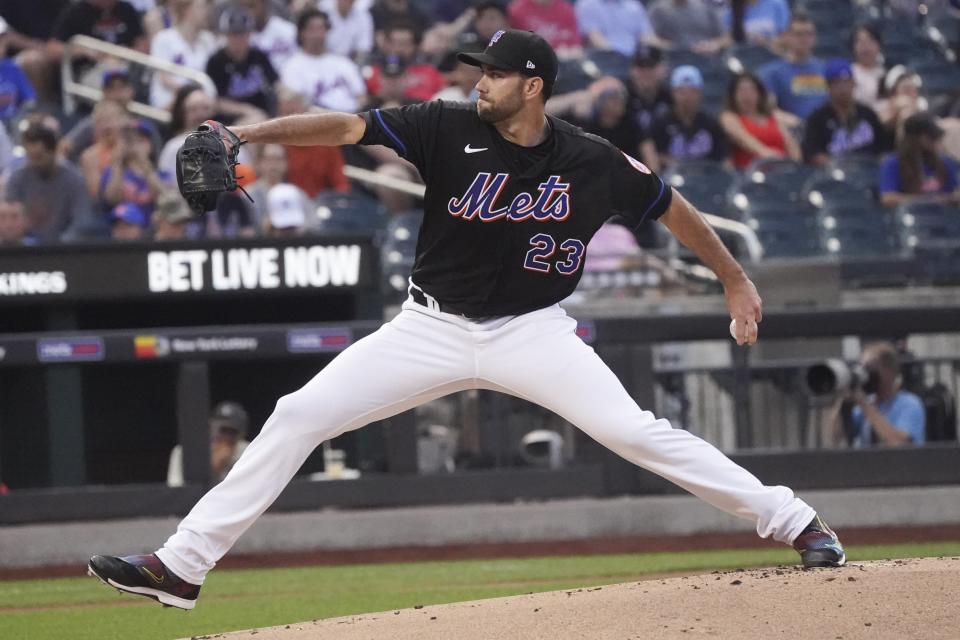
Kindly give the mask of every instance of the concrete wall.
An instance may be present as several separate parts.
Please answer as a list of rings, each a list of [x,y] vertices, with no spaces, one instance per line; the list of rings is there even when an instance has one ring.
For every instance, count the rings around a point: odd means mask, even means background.
[[[690,496],[655,496],[602,499],[557,500],[548,502],[346,511],[265,514],[238,542],[233,553],[257,553],[412,546],[441,546],[451,544],[524,542],[672,534],[685,535],[709,532],[736,532],[753,530],[751,523],[726,514]],[[0,527],[0,567],[5,568],[83,563],[93,554],[124,555],[154,551],[176,530],[176,518],[163,518],[98,522]],[[817,508],[834,528],[960,524],[960,486],[803,492],[800,496]]]

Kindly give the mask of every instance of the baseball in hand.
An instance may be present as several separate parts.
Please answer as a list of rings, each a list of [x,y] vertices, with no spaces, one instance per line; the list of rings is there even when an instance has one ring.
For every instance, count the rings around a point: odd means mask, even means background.
[[[737,328],[736,319],[732,319],[729,326],[729,331],[731,336],[735,341],[737,338]]]

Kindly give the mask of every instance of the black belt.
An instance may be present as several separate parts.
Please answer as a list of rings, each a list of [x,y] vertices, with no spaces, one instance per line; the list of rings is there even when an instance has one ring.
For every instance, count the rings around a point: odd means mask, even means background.
[[[472,316],[448,304],[432,298],[429,299],[423,291],[411,285],[408,290],[413,301],[425,307],[435,310],[468,318]]]

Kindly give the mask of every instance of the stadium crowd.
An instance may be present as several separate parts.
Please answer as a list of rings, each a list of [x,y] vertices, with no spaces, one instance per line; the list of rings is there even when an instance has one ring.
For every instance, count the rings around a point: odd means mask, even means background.
[[[845,241],[840,206],[886,216],[919,198],[960,217],[956,141],[960,111],[960,74],[955,51],[960,34],[959,0],[645,0],[480,0],[47,0],[42,11],[30,0],[5,0],[0,21],[0,246],[72,241],[215,238],[300,235],[335,228],[339,210],[376,209],[377,215],[357,217],[389,230],[392,219],[414,228],[417,201],[406,194],[354,184],[343,173],[347,163],[405,180],[419,180],[411,166],[386,148],[244,147],[239,174],[253,201],[238,193],[223,198],[215,214],[196,220],[176,193],[175,155],[186,134],[210,117],[235,124],[319,108],[353,112],[435,99],[472,101],[479,70],[456,61],[456,50],[481,50],[498,30],[512,27],[536,31],[556,47],[562,70],[547,110],[605,138],[658,171],[706,211],[750,222],[773,254],[837,249]],[[75,46],[68,71],[80,82],[103,93],[91,104],[64,95],[59,71],[68,41],[82,34],[206,74],[199,83]],[[796,233],[821,234],[823,212],[811,214],[819,226],[783,216],[785,198],[799,209],[833,207],[832,245],[817,238],[815,250],[796,239]],[[136,102],[170,115],[157,121],[137,115]],[[623,233],[601,234],[597,244],[624,245]],[[656,242],[640,231],[640,245]]]

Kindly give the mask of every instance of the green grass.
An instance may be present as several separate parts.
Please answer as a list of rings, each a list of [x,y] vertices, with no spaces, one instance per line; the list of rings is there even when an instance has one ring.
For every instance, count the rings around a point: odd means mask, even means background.
[[[198,608],[190,613],[163,608],[139,596],[121,595],[89,578],[0,582],[0,640],[88,639],[167,639],[361,613],[560,589],[633,581],[652,573],[691,572],[797,563],[796,554],[788,548],[774,549],[433,562],[282,569],[215,571],[208,576]],[[925,556],[960,555],[960,541],[918,544],[852,547],[847,552],[852,561]]]

